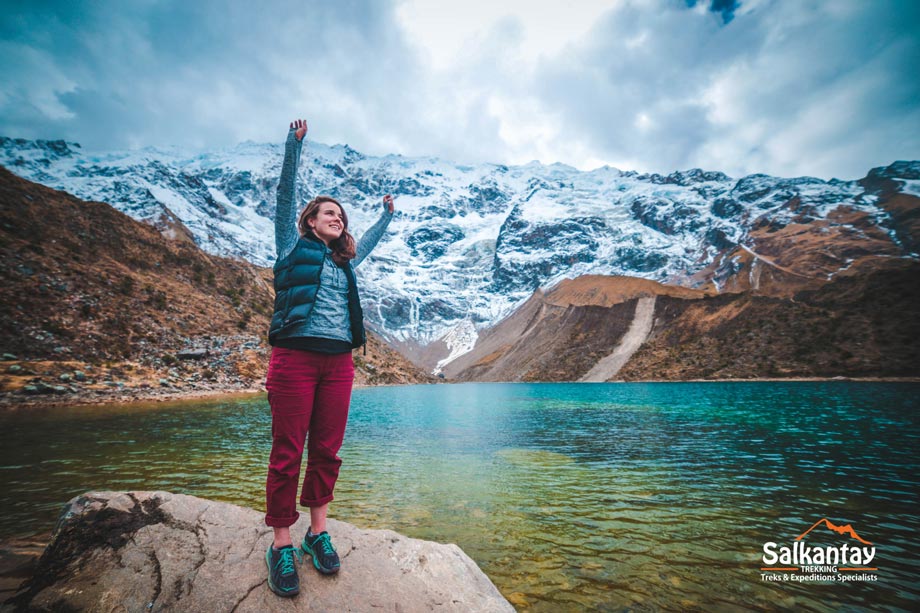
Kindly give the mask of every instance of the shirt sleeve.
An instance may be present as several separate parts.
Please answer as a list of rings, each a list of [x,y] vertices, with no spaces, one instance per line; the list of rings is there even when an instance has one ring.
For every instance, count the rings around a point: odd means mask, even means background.
[[[395,213],[390,213],[388,208],[384,208],[383,214],[373,226],[364,233],[358,243],[356,250],[356,257],[353,264],[356,267],[370,254],[381,238]]]
[[[279,260],[286,256],[296,244],[299,236],[296,226],[296,211],[295,207],[296,181],[303,141],[296,138],[294,129],[290,129],[285,146],[285,154],[279,183],[277,189],[277,201],[275,223],[275,239],[277,256]]]

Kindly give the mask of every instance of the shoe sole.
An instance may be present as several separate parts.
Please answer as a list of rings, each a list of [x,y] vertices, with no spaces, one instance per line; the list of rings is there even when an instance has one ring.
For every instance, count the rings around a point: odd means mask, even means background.
[[[285,591],[278,588],[273,583],[271,579],[271,571],[270,552],[266,551],[266,562],[268,569],[268,586],[272,592],[281,597],[291,597],[296,596],[299,592],[299,588],[289,591]]]
[[[316,557],[313,553],[311,549],[305,549],[302,544],[301,549],[305,555],[309,555],[311,559],[316,570],[322,574],[327,575],[331,575],[335,574],[339,571],[340,567],[337,567],[330,569],[325,568],[320,565]]]

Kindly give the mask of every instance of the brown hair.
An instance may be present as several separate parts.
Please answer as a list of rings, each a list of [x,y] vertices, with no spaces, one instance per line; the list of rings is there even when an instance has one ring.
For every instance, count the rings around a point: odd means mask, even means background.
[[[342,215],[343,229],[342,234],[328,245],[333,252],[332,259],[340,266],[344,266],[352,259],[356,257],[355,239],[348,231],[348,218],[343,208],[339,202],[330,196],[318,196],[309,202],[299,216],[297,224],[298,230],[301,236],[311,236],[319,240],[313,232],[308,223],[308,219],[317,217],[321,204],[330,202],[338,206]]]

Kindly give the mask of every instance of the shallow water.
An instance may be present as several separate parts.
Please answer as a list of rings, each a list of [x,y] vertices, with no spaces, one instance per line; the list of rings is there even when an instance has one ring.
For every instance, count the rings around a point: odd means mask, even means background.
[[[830,610],[849,609],[918,610],[917,559],[919,516],[917,509],[918,384],[837,382],[729,383],[575,384],[472,384],[355,389],[332,516],[365,527],[391,528],[409,536],[459,544],[519,609],[536,611],[583,610]],[[3,507],[0,536],[48,530],[65,500],[90,489],[156,489],[192,494],[262,509],[270,419],[264,395],[242,400],[24,411],[0,416],[5,438],[0,460]],[[872,582],[799,583],[762,581],[763,545],[767,540],[790,546],[795,538],[825,516],[836,525],[849,524],[877,549]],[[848,538],[818,529],[807,538],[810,544],[841,544]]]

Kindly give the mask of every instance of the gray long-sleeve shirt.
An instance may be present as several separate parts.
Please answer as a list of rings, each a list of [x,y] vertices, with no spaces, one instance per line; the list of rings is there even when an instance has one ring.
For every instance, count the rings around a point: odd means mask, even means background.
[[[332,259],[332,252],[327,246],[320,282],[309,320],[302,325],[285,331],[278,338],[309,337],[326,338],[351,342],[347,294],[348,284],[346,275]],[[285,155],[278,187],[275,227],[275,236],[277,257],[280,261],[292,251],[300,237],[296,225],[297,210],[295,206],[296,178],[303,143],[295,138],[295,129],[290,129],[286,143]],[[393,216],[385,206],[381,218],[357,240],[356,255],[351,264],[356,267],[367,257],[379,241]]]

